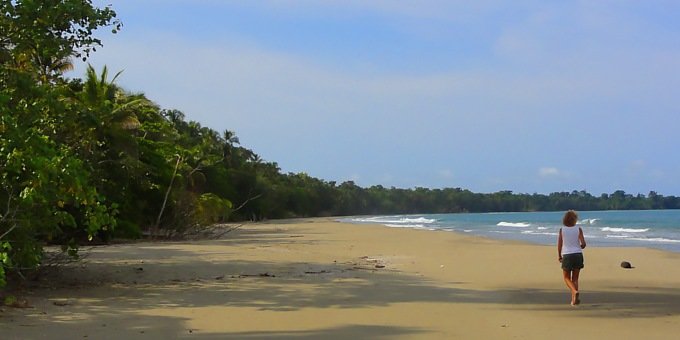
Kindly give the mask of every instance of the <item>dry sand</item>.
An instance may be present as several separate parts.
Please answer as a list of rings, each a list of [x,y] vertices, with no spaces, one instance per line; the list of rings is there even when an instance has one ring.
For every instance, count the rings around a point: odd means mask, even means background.
[[[599,339],[607,337],[629,339],[672,339],[680,335],[680,254],[640,248],[586,248],[586,266],[581,277],[581,306],[570,307],[570,295],[562,280],[555,247],[491,240],[446,232],[423,231],[338,223],[325,219],[249,224],[216,240],[124,244],[91,248],[84,263],[70,266],[53,277],[22,293],[31,308],[0,308],[0,339],[163,339],[186,338],[211,339],[231,338],[322,339],[335,338],[518,339]],[[623,269],[618,265],[624,260],[630,261],[635,269]]]

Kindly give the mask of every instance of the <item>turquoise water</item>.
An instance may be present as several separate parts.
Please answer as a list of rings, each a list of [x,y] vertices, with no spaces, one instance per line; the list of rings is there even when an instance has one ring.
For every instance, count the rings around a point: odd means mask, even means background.
[[[340,220],[344,222],[380,224],[393,227],[452,231],[499,239],[509,239],[526,241],[540,244],[555,245],[564,212],[524,212],[522,213],[478,213],[456,214],[432,214],[348,217]],[[583,228],[587,242],[593,246],[622,246],[647,247],[680,252],[680,210],[646,210],[644,211],[587,211],[579,212],[579,226]]]

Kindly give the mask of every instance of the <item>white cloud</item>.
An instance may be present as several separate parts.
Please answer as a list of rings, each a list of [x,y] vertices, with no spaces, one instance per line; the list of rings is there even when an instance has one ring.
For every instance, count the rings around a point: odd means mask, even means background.
[[[454,176],[453,172],[451,170],[447,169],[442,169],[444,170],[439,170],[438,173],[439,177],[443,178],[444,179],[452,179]]]
[[[277,161],[285,171],[302,171],[327,179],[346,179],[336,174],[352,174],[360,163],[363,167],[352,179],[390,181],[405,185],[425,180],[402,171],[423,166],[417,173],[431,181],[443,183],[454,174],[446,168],[456,168],[455,178],[461,187],[481,186],[484,167],[512,177],[514,182],[529,178],[540,185],[582,186],[576,180],[600,182],[661,167],[669,179],[677,160],[667,161],[666,137],[674,133],[678,100],[674,90],[680,86],[680,49],[673,43],[677,32],[655,30],[639,15],[619,16],[628,5],[599,5],[595,10],[569,5],[502,4],[483,0],[473,15],[461,10],[470,2],[440,0],[423,4],[403,1],[345,1],[275,1],[233,5],[271,11],[284,10],[282,15],[324,17],[359,12],[380,13],[376,26],[404,26],[404,31],[433,24],[439,34],[411,46],[406,38],[402,49],[418,49],[454,60],[424,71],[400,68],[385,62],[380,53],[365,53],[350,41],[339,41],[337,47],[357,52],[355,60],[351,53],[342,62],[316,51],[323,47],[288,49],[286,33],[270,32],[281,44],[273,44],[246,29],[215,30],[215,36],[185,36],[187,32],[167,27],[138,28],[139,35],[123,32],[105,39],[104,48],[91,59],[98,69],[106,63],[112,73],[125,69],[118,83],[131,91],[142,91],[163,107],[181,109],[190,118],[217,130],[235,130],[244,144],[268,160]],[[470,50],[428,49],[430,45],[457,45],[448,37],[455,27],[479,38]],[[579,164],[569,164],[571,173],[549,165],[535,170],[538,165],[554,162],[544,156],[558,148],[579,159]],[[649,157],[649,163],[628,163],[615,151],[632,136],[640,136],[640,143],[632,143],[625,157]],[[574,139],[557,137],[556,127],[579,125]],[[397,65],[425,63],[429,60],[410,60],[407,52]],[[511,181],[486,185],[489,191],[513,185]],[[366,164],[366,155],[383,155],[384,161]],[[516,8],[510,17],[487,20],[500,15],[508,7]],[[415,157],[413,164],[403,167],[400,158]],[[460,56],[467,56],[476,62],[455,64]],[[394,169],[392,175],[379,178],[384,169]],[[217,6],[224,3],[216,0],[202,0]],[[199,8],[185,19],[196,19]],[[647,150],[659,150],[659,156],[649,155]],[[600,176],[577,176],[598,171]],[[520,171],[513,164],[526,164]],[[481,20],[466,21],[470,15]],[[465,18],[457,21],[456,12]],[[74,76],[82,76],[82,68]]]
[[[562,174],[561,173],[557,168],[553,167],[543,167],[539,169],[539,176],[543,178],[560,176]]]

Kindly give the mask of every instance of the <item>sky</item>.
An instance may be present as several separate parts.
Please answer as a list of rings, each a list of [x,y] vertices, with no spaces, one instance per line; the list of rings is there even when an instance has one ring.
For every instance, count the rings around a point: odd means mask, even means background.
[[[666,195],[680,195],[680,154],[677,150],[680,118],[680,1],[582,1],[330,0],[324,1],[94,0],[100,6],[111,4],[124,26],[117,35],[101,29],[97,34],[104,44],[88,61],[99,70],[106,64],[112,74],[123,70],[116,83],[129,91],[144,94],[163,108],[181,110],[187,118],[218,131],[233,130],[243,144],[268,162],[276,162],[284,173],[303,173],[328,181],[353,181],[359,186],[461,188],[486,193],[508,190],[518,193],[545,193],[584,190],[595,195],[623,190],[631,194],[655,192]],[[69,77],[84,77],[84,65],[79,64]]]

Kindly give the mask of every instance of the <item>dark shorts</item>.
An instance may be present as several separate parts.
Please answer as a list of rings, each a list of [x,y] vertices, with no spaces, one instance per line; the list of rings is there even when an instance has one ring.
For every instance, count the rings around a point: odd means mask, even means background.
[[[562,256],[562,261],[561,266],[563,270],[569,270],[580,269],[584,268],[584,259],[582,253],[575,253],[573,254],[566,254]]]

